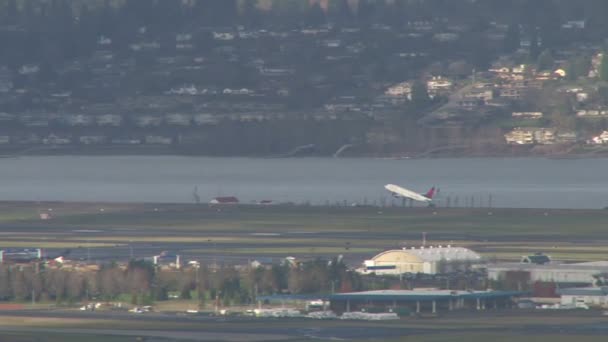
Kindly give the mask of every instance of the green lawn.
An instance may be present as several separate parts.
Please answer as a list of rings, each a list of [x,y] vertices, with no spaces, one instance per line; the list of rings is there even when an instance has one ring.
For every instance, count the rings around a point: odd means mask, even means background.
[[[507,259],[517,259],[523,254],[542,250],[560,259],[575,260],[600,260],[608,257],[608,228],[608,210],[566,210],[461,208],[457,209],[435,208],[388,208],[245,206],[221,208],[211,208],[205,205],[172,204],[18,203],[0,203],[0,247],[26,247],[63,248],[124,246],[132,241],[139,243],[164,243],[170,250],[172,245],[191,244],[190,251],[228,251],[234,254],[254,254],[261,251],[265,255],[299,254],[327,256],[346,253],[371,254],[385,249],[419,244],[422,232],[426,232],[428,243],[469,246],[486,256]],[[53,220],[41,221],[36,214],[44,208],[53,208]],[[239,245],[238,251],[230,246]]]

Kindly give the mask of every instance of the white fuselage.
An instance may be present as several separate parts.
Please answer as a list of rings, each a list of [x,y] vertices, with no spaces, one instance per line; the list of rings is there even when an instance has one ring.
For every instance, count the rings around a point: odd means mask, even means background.
[[[384,186],[386,187],[385,188],[396,196],[411,199],[416,201],[425,202],[432,202],[432,199],[426,197],[418,193],[393,184],[388,184]]]

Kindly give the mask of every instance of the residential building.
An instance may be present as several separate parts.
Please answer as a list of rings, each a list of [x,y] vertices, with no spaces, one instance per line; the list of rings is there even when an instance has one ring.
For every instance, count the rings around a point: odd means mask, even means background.
[[[193,116],[193,120],[194,124],[199,125],[207,125],[207,124],[211,125],[219,123],[219,119],[215,116],[211,114],[197,114]]]
[[[144,141],[147,145],[148,144],[170,145],[172,143],[173,139],[169,137],[154,135],[149,135],[145,137]]]
[[[143,116],[136,117],[134,121],[136,126],[141,127],[149,127],[160,126],[163,121],[163,117],[157,116],[143,115]]]
[[[96,123],[100,126],[110,126],[117,127],[121,125],[123,120],[122,116],[114,114],[103,114],[105,115],[101,115],[96,118]]]
[[[43,144],[48,145],[64,145],[69,144],[72,142],[71,138],[63,136],[59,136],[54,134],[51,134],[42,140]]]
[[[594,144],[604,144],[608,143],[608,131],[604,131],[599,135],[594,137],[587,143]]]
[[[165,121],[168,125],[179,126],[189,126],[191,123],[192,119],[191,115],[178,113],[171,113],[173,114],[169,114],[165,115]]]
[[[505,134],[504,136],[508,144],[521,145],[527,145],[534,144],[535,140],[534,139],[533,131],[525,129],[515,129],[510,132]]]
[[[608,116],[608,109],[591,109],[587,110],[578,110],[575,114],[579,117],[593,117],[604,116]]]
[[[543,117],[543,113],[541,112],[512,112],[512,117],[515,118],[537,119],[539,119]]]
[[[409,82],[404,82],[397,84],[388,88],[385,92],[385,95],[393,96],[397,96],[411,98],[411,86]]]
[[[500,89],[499,90],[499,96],[505,98],[507,98],[513,100],[520,100],[522,97],[522,93],[521,89],[517,88],[502,88]]]
[[[471,91],[464,94],[463,99],[470,100],[479,100],[483,102],[484,103],[489,101],[493,99],[494,97],[494,91],[491,89],[487,89],[483,88],[481,89],[476,89]]]
[[[81,144],[88,145],[102,144],[106,142],[106,137],[104,136],[82,136],[78,139]]]

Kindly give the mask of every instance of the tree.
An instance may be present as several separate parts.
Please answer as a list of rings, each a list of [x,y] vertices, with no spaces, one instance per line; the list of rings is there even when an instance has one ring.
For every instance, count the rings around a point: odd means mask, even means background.
[[[411,101],[414,107],[418,109],[422,108],[426,106],[430,103],[430,99],[427,87],[425,83],[421,81],[416,81],[412,84],[411,91]]]
[[[588,74],[591,67],[591,58],[588,56],[577,56],[579,57],[575,58],[574,65],[574,73],[580,77],[587,77]]]
[[[7,300],[11,299],[12,295],[11,290],[11,285],[10,280],[11,272],[9,271],[9,267],[5,265],[1,265],[0,268],[0,300]]]
[[[533,59],[538,57],[539,53],[539,49],[540,47],[538,33],[535,27],[530,29],[530,40],[529,57]]]
[[[573,107],[574,109],[573,99],[570,97],[561,97],[556,99],[550,110],[550,119],[553,126],[559,129],[568,130],[573,130],[576,126],[576,118],[573,114]]]
[[[606,51],[604,51],[602,55],[602,56],[599,68],[599,76],[602,81],[608,81],[608,56]]]
[[[597,94],[602,104],[606,105],[607,103],[608,105],[608,86],[605,85],[601,85],[598,87]]]
[[[566,75],[567,79],[573,81],[581,77],[586,77],[591,67],[590,58],[586,56],[576,56],[578,57],[571,58],[568,62],[566,69],[567,74]]]
[[[348,0],[337,0],[337,4],[331,8],[330,14],[332,18],[332,21],[336,21],[339,25],[346,26],[351,25],[354,21],[354,14],[351,7],[349,5]]]
[[[520,45],[520,29],[519,24],[514,24],[509,25],[507,32],[504,39],[504,51],[508,53],[512,53],[518,49]]]
[[[540,71],[548,70],[552,70],[554,65],[554,60],[552,55],[550,51],[549,50],[545,50],[538,56],[537,63],[537,70]]]
[[[308,11],[306,21],[307,24],[313,26],[318,26],[325,23],[326,21],[326,15],[319,3],[314,3]]]

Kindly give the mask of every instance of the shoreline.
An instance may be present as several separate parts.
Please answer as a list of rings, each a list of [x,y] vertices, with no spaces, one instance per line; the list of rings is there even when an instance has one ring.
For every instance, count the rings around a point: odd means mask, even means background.
[[[535,151],[531,149],[516,151],[493,151],[469,153],[452,153],[448,152],[436,153],[428,153],[424,152],[416,153],[354,153],[338,157],[328,154],[318,154],[312,153],[296,155],[237,154],[215,154],[197,153],[189,149],[179,148],[172,145],[165,146],[108,146],[88,147],[76,146],[65,147],[49,146],[33,147],[24,149],[8,148],[0,148],[0,159],[9,158],[49,156],[159,156],[203,157],[216,158],[249,158],[272,159],[308,158],[347,159],[355,159],[360,158],[393,160],[422,159],[499,158],[535,158],[558,159],[587,159],[608,158],[608,150],[572,151],[564,153],[556,153],[549,151]]]

